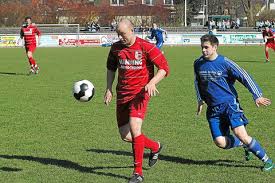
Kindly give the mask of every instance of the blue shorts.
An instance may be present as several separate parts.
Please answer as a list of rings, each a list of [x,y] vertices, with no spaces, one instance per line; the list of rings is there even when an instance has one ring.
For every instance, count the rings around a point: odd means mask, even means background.
[[[156,48],[157,46],[160,50],[161,48],[162,47],[164,42],[156,42]]]
[[[231,127],[231,129],[244,125],[245,126],[248,124],[248,120],[245,116],[242,109],[239,104],[237,101],[230,103],[226,103],[220,104],[216,106],[210,107],[208,107],[207,112],[207,118],[213,139],[214,139],[219,136],[226,136],[230,134],[230,130],[229,127]]]

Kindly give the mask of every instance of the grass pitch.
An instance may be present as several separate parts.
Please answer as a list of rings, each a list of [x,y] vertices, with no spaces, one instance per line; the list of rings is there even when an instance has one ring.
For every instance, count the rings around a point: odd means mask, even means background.
[[[1,85],[0,100],[1,111],[0,120],[0,182],[11,183],[56,182],[88,182],[92,183],[121,182],[126,182],[131,174],[133,169],[132,164],[131,145],[121,141],[117,129],[115,114],[115,99],[108,108],[103,103],[103,97],[106,85],[106,60],[109,48],[38,48],[34,56],[40,65],[41,71],[38,75],[28,76],[28,64],[23,47],[14,49],[0,49],[0,81]],[[268,173],[261,172],[262,163],[255,158],[249,162],[245,162],[242,148],[230,150],[222,150],[216,147],[212,141],[205,115],[205,107],[202,116],[196,117],[196,100],[193,83],[193,62],[200,54],[200,46],[192,47],[165,47],[164,51],[171,68],[171,75],[161,82],[158,87],[160,95],[151,99],[147,115],[143,127],[143,132],[150,137],[165,144],[165,148],[156,167],[149,169],[147,165],[147,158],[144,159],[144,170],[145,182],[155,183],[190,182],[275,182],[275,171]],[[275,96],[275,52],[270,53],[272,63],[264,63],[264,56],[263,47],[257,46],[220,46],[219,52],[229,57],[249,72],[264,91],[265,96],[274,100]],[[250,122],[248,129],[249,134],[258,139],[266,149],[269,155],[275,159],[275,122],[274,104],[268,107],[256,108],[253,102],[251,94],[241,85],[237,84],[241,104]],[[96,88],[95,97],[89,103],[81,103],[75,100],[72,95],[72,87],[74,82],[83,79],[87,79],[93,82]]]

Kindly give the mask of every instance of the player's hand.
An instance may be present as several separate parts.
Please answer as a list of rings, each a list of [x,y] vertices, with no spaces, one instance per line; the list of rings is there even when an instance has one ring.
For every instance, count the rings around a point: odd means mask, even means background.
[[[199,101],[198,104],[197,111],[197,115],[200,115],[202,111],[204,102],[203,101]]]
[[[150,81],[145,87],[145,91],[148,92],[149,96],[155,96],[160,93],[159,92],[157,89],[155,84],[154,83],[150,83]]]
[[[113,94],[111,90],[107,89],[106,90],[104,97],[104,103],[108,106],[112,99]]]
[[[261,97],[260,97],[256,99],[255,102],[256,106],[258,107],[263,106],[267,106],[271,104],[271,100],[267,98]]]

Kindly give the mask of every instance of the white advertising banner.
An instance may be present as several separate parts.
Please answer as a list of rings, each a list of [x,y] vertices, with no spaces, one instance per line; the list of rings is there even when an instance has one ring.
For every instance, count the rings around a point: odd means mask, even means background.
[[[78,46],[110,46],[114,42],[118,41],[118,35],[113,33],[111,34],[92,34],[70,35],[42,35],[39,47],[57,47]],[[220,44],[260,44],[262,39],[261,32],[257,33],[230,33],[218,34],[216,35],[219,40]],[[164,45],[200,45],[200,37],[205,34],[201,33],[172,33],[168,34],[168,36],[164,38]],[[4,35],[0,37],[0,47],[14,47],[23,46],[23,40],[20,39],[19,36],[10,35]],[[136,35],[142,38],[146,38],[147,34],[138,34]],[[259,40],[257,41],[246,41],[248,40]],[[154,40],[150,40],[150,42],[154,43]]]

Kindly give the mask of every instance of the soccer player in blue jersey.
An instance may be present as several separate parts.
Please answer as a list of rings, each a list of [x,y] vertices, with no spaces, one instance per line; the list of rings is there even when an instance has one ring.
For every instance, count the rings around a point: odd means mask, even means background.
[[[262,91],[249,74],[235,63],[229,59],[217,53],[217,50],[219,42],[217,38],[213,35],[205,35],[201,37],[201,42],[202,56],[194,62],[195,82],[195,86],[198,102],[197,114],[200,115],[204,102],[208,106],[206,115],[214,142],[219,148],[228,149],[241,146],[245,148],[246,152],[246,160],[250,160],[252,153],[264,162],[263,171],[271,171],[275,166],[275,165],[256,139],[248,135],[245,127],[249,123],[243,112],[238,101],[238,95],[234,85],[235,81],[237,80],[245,86],[253,96],[253,98],[257,106],[267,106],[271,104],[271,100],[263,97]],[[234,135],[230,135],[230,127]]]
[[[164,30],[158,27],[156,23],[153,23],[153,26],[151,32],[151,36],[148,36],[148,39],[154,39],[155,37],[156,41],[156,45],[160,50],[163,45],[164,42],[163,35],[164,32],[165,36],[167,36],[167,32]]]

